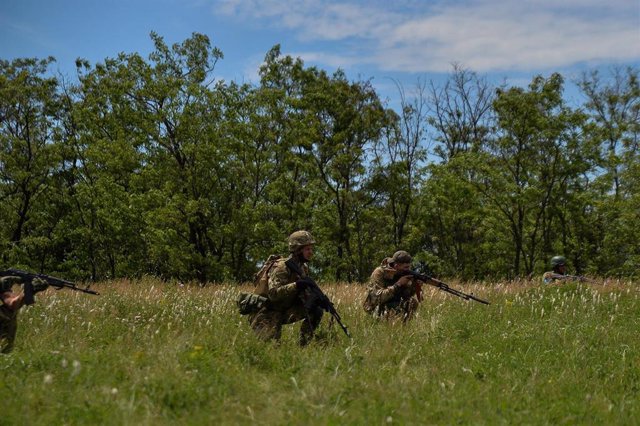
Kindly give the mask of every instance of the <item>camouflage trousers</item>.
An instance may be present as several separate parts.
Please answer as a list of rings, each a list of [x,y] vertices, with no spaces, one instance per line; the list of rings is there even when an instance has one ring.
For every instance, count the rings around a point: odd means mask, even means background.
[[[263,340],[280,340],[283,325],[302,321],[299,339],[299,344],[303,346],[309,343],[313,337],[316,329],[319,325],[322,318],[323,313],[322,309],[318,308],[306,309],[301,302],[295,304],[284,310],[276,310],[265,307],[261,309],[255,314],[250,314],[248,319],[252,328],[258,337]]]
[[[419,306],[419,302],[416,298],[412,297],[395,303],[389,303],[381,305],[375,310],[375,316],[390,320],[401,320],[404,322],[408,321],[414,318]]]
[[[12,311],[3,304],[0,308],[0,353],[8,353],[12,351],[17,330],[17,312]]]

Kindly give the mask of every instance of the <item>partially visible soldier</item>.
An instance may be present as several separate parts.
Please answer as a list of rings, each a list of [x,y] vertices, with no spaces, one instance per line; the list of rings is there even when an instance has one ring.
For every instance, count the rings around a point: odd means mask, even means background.
[[[267,296],[268,302],[259,311],[249,316],[251,326],[258,336],[265,340],[273,339],[280,340],[282,325],[302,321],[299,339],[299,344],[303,346],[307,345],[313,337],[316,329],[320,323],[324,311],[319,306],[305,307],[304,301],[306,289],[310,286],[309,281],[304,279],[308,277],[308,268],[307,263],[312,259],[315,240],[308,231],[301,230],[293,233],[288,237],[289,257],[277,260],[269,272]],[[303,275],[299,275],[288,267],[286,263],[289,259],[298,264]]]
[[[410,269],[412,257],[408,252],[401,250],[393,254],[392,258],[386,258],[379,267],[374,270],[369,280],[367,296],[363,305],[365,311],[377,317],[394,318],[401,318],[406,321],[412,318],[417,310],[420,301],[419,284],[412,276],[405,276],[395,279],[396,273]]]
[[[17,294],[12,291],[13,284],[22,284],[23,280],[19,277],[15,276],[5,276],[0,278],[0,352],[5,354],[11,352],[13,348],[17,329],[17,318],[19,309],[24,305],[24,293]],[[34,293],[43,291],[49,286],[46,282],[39,279],[33,279]]]
[[[543,280],[545,284],[554,283],[552,282],[559,281],[573,280],[576,281],[588,281],[585,277],[580,276],[566,275],[566,259],[562,256],[554,256],[550,262],[552,269],[552,271],[545,272],[543,275]]]

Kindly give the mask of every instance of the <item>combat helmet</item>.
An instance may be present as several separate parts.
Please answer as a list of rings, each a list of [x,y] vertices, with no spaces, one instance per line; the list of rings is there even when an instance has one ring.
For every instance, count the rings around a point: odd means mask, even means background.
[[[313,237],[310,232],[304,230],[300,230],[292,233],[288,238],[288,242],[289,252],[293,253],[304,246],[311,245],[316,243]]]
[[[561,256],[555,256],[551,259],[550,263],[552,268],[554,268],[558,266],[566,265],[566,261],[565,257]]]
[[[399,250],[394,253],[392,257],[389,261],[388,263],[392,264],[401,263],[411,263],[412,259],[411,255],[406,251],[402,250]]]

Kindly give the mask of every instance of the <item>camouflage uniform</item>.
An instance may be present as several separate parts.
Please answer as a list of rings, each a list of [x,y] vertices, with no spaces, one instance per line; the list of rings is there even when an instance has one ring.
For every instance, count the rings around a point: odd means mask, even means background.
[[[545,284],[553,283],[554,281],[563,279],[558,276],[562,274],[560,274],[554,271],[548,271],[543,274],[543,280]]]
[[[17,324],[18,310],[13,310],[4,303],[3,298],[0,298],[0,353],[8,353],[12,351],[17,330]],[[21,282],[20,278],[11,276],[7,276],[0,278],[0,291],[3,295],[11,292],[11,287],[14,283]]]
[[[578,281],[582,282],[584,281],[588,281],[587,277],[570,275],[553,271],[548,271],[543,274],[543,280],[545,284],[549,284],[553,283],[557,281]]]
[[[373,271],[368,283],[368,292],[363,306],[366,311],[377,317],[392,318],[401,318],[406,321],[412,318],[415,314],[419,305],[419,302],[416,296],[416,287],[415,282],[410,288],[403,288],[395,285],[394,275],[396,271],[387,265],[388,258],[382,264]]]
[[[299,341],[300,345],[306,345],[312,337],[322,318],[323,312],[319,307],[306,308],[297,288],[296,282],[302,278],[308,276],[308,267],[304,264],[300,266],[305,275],[300,276],[288,268],[285,262],[293,258],[293,254],[286,259],[278,259],[269,272],[267,296],[270,302],[254,314],[249,315],[249,320],[252,328],[259,337],[265,340],[273,339],[279,340],[281,336],[282,325],[302,321]]]
[[[584,281],[583,277],[579,277],[567,275],[564,269],[566,265],[566,259],[562,256],[555,256],[551,259],[550,264],[553,269],[552,271],[548,271],[543,274],[543,280],[545,284],[549,284],[558,281],[575,280]]]
[[[0,297],[0,353],[8,353],[12,351],[17,330],[17,323],[18,311],[24,302],[21,300],[11,309],[5,302],[5,297],[13,297],[12,288],[13,284],[24,284],[23,278],[16,276],[4,276],[0,278],[0,293],[3,297]],[[50,284],[36,277],[32,282],[34,294],[38,292],[46,290]]]

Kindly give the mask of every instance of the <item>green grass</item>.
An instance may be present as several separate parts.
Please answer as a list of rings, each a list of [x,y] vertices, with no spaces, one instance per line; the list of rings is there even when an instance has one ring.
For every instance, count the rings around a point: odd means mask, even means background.
[[[0,425],[79,424],[148,425],[177,424],[534,424],[635,424],[640,416],[639,293],[637,283],[550,286],[502,283],[463,287],[493,302],[488,306],[464,301],[436,290],[429,292],[414,321],[406,325],[374,321],[359,307],[365,290],[360,286],[326,286],[354,339],[350,342],[336,325],[328,328],[328,317],[323,318],[319,340],[306,348],[297,347],[298,325],[285,326],[281,345],[255,339],[245,319],[235,312],[234,301],[238,286],[179,287],[148,279],[138,282],[103,283],[97,287],[103,296],[49,290],[40,296],[36,305],[22,309],[15,352],[0,358],[2,377],[0,395],[4,408]]]

